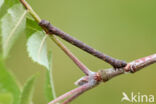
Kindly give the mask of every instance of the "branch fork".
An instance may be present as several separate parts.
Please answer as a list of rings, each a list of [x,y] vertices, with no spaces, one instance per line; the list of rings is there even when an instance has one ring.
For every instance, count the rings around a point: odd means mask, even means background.
[[[106,82],[110,80],[112,78],[122,74],[129,73],[134,73],[144,68],[145,67],[154,63],[156,63],[156,54],[155,54],[142,58],[135,60],[127,64],[124,68],[120,68],[116,70],[114,70],[114,68],[105,69],[103,70],[99,70],[98,72],[94,72],[92,75],[86,76],[85,76],[81,78],[77,81],[74,83],[79,86],[78,88],[74,89],[74,92],[69,91],[68,93],[72,92],[70,93],[72,93],[71,95],[73,95],[62,103],[63,104],[67,104],[76,98],[83,93],[90,89],[95,87],[101,83],[102,82]],[[55,104],[55,102],[60,101],[63,99],[70,96],[70,95],[66,96],[67,92],[64,97],[65,98],[60,99],[59,98],[59,97],[52,101],[53,102],[47,103],[50,104]],[[77,89],[82,89],[80,90],[75,90]]]
[[[50,102],[47,104],[55,104],[66,98],[68,98],[61,104],[67,104],[76,98],[83,93],[90,89],[95,87],[101,83],[102,82],[106,82],[112,78],[119,75],[126,73],[132,73],[136,72],[145,67],[154,63],[156,63],[156,54],[151,55],[137,60],[131,62],[127,64],[125,61],[118,60],[98,51],[82,42],[72,37],[68,34],[59,29],[54,26],[52,26],[49,22],[45,20],[41,20],[39,16],[35,13],[29,4],[24,0],[20,0],[20,1],[23,5],[29,12],[32,16],[39,24],[43,29],[58,46],[59,47],[64,51],[66,55],[68,55],[71,60],[77,65],[86,76],[85,76],[81,78],[77,81],[74,83],[79,86],[78,87],[64,94]],[[66,41],[79,48],[96,57],[108,63],[114,67],[112,68],[102,70],[100,70],[97,72],[93,72],[79,60],[62,42],[58,40],[55,36],[58,36]]]

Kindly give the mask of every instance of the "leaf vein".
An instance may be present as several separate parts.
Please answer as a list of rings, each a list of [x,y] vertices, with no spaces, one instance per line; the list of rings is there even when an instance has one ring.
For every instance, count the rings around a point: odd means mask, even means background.
[[[8,43],[11,38],[20,24],[24,18],[28,11],[26,10],[21,16],[19,19],[19,21],[17,23],[8,36],[4,44],[4,47],[7,47],[8,45]]]

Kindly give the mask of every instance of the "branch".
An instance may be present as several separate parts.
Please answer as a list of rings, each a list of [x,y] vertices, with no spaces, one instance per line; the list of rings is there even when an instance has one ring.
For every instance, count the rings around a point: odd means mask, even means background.
[[[100,81],[106,82],[107,81],[114,77],[119,75],[122,74],[129,73],[133,73],[138,71],[142,69],[147,66],[152,65],[150,64],[156,63],[156,54],[155,54],[142,58],[135,60],[129,63],[123,68],[117,69],[119,70],[114,70],[114,68],[106,69],[104,70],[100,70],[97,72],[95,78],[96,76],[95,80]],[[79,84],[81,81],[80,79]]]
[[[76,98],[83,93],[92,88],[100,84],[100,82],[105,82],[116,76],[127,73],[133,73],[138,71],[142,69],[147,66],[152,65],[150,64],[156,63],[156,54],[153,54],[153,55],[138,59],[129,63],[123,68],[119,68],[118,70],[114,70],[114,68],[107,69],[103,70],[100,70],[96,73],[91,74],[93,75],[83,77],[79,79],[79,80],[75,83],[81,87],[79,87],[77,88],[71,91],[70,91],[63,95],[57,98],[48,104],[54,104],[59,101],[67,97],[67,93],[69,97],[70,95],[71,97],[69,99],[65,100],[62,104],[67,104]],[[83,90],[81,88],[85,87],[83,86],[87,87],[86,90]],[[81,89],[81,90],[77,90],[77,89]],[[72,94],[73,96],[71,96]]]
[[[79,95],[88,90],[93,87],[92,86],[91,84],[87,83],[87,84],[80,86],[79,87],[72,90],[71,91],[64,94],[52,101],[47,104],[54,104],[72,95],[77,94]],[[72,99],[75,97],[71,97]],[[71,101],[71,100],[70,99],[70,101]],[[65,100],[65,102],[66,102],[66,101]]]
[[[42,28],[49,34],[53,34],[60,37],[61,38],[65,40],[75,46],[85,51],[90,54],[95,56],[96,57],[105,61],[110,64],[115,68],[121,68],[126,66],[126,62],[113,58],[105,54],[98,51],[91,47],[80,41],[75,38],[72,37],[68,34],[59,29],[54,26],[51,25],[48,21],[44,20],[43,20],[39,23]]]
[[[63,102],[62,104],[67,104],[79,96],[83,93],[91,88],[92,87],[87,86],[89,87],[87,87],[79,92],[72,96],[68,99]]]
[[[138,71],[143,68],[147,66],[156,62],[156,54],[154,54],[143,58],[141,58],[132,62],[127,65],[124,69],[126,72],[131,71],[129,72],[134,72]]]
[[[36,13],[31,7],[25,0],[20,0],[20,1],[23,5],[30,13],[32,16],[36,21],[37,22],[39,23],[41,20],[40,18]]]
[[[70,49],[66,49],[68,48],[60,41],[54,36],[50,36],[55,43],[66,53],[77,66],[87,75],[88,75],[93,72],[91,71],[86,67],[88,66],[86,66],[76,57],[75,57],[73,53],[68,50]]]
[[[64,47],[66,46],[54,36],[51,36],[51,38],[57,45],[58,46],[67,54],[78,67],[87,75],[90,75],[88,74],[92,73],[78,58],[74,56],[75,55],[71,52],[70,51],[67,47]],[[36,21],[36,22],[40,23],[41,21],[40,17],[38,16],[28,3],[24,0],[20,0],[20,1],[24,6],[30,13],[32,16]]]
[[[68,99],[63,102],[62,104],[68,104],[69,103],[76,98],[82,94],[84,92],[78,92],[78,93],[74,95]]]
[[[83,50],[103,60],[107,62],[113,66],[113,68],[102,70],[101,70],[97,72],[96,73],[91,71],[80,61],[58,40],[54,35],[51,35],[51,39],[70,57],[74,62],[87,76],[83,77],[75,83],[80,86],[79,87],[72,90],[57,98],[48,104],[53,104],[58,102],[70,96],[72,96],[68,99],[66,100],[61,104],[67,104],[76,98],[83,93],[92,88],[100,84],[100,82],[105,82],[118,75],[126,73],[133,73],[138,71],[143,68],[156,62],[156,54],[139,59],[126,64],[126,62],[115,59],[100,52],[94,49],[78,40],[74,38],[60,30],[53,26],[48,22],[43,20],[41,21],[40,17],[36,14],[28,3],[24,0],[20,0],[20,1],[30,13],[37,22],[41,24],[39,25],[44,29],[47,34],[54,34],[69,42]],[[119,70],[114,70],[117,69]]]

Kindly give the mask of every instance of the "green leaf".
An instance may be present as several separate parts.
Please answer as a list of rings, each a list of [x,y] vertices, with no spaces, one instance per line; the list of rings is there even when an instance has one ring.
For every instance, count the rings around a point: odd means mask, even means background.
[[[42,65],[48,69],[49,69],[49,65],[47,53],[46,39],[47,35],[45,35],[42,31],[38,31],[36,32],[31,36],[30,37],[28,40],[27,45],[27,50],[29,55],[32,59],[34,61],[40,64],[41,65]]]
[[[20,94],[20,90],[18,85],[17,84],[16,80],[13,76],[4,66],[3,61],[2,63],[2,59],[0,56],[0,95],[1,95],[0,97],[1,101],[0,99],[0,104],[7,104],[2,102],[4,102],[4,100],[1,100],[5,97],[7,100],[8,98],[8,102],[12,102],[13,104],[17,104],[19,99]]]
[[[22,91],[19,104],[31,104],[32,103],[32,99],[33,95],[35,82],[38,75],[39,74],[36,74],[29,79],[27,81],[24,86],[23,91]]]
[[[0,3],[0,9],[2,5],[3,5],[4,1],[5,0],[1,0]]]
[[[20,0],[0,0],[0,2],[3,2],[3,4],[0,10],[0,19],[3,15],[4,16],[5,13],[6,15],[7,10],[13,6],[14,5],[20,2],[18,1]]]
[[[29,55],[32,59],[34,61],[44,66],[48,69],[49,69],[49,64],[47,54],[46,38],[48,36],[44,36],[46,35],[41,31],[42,29],[38,24],[38,23],[29,17],[28,19],[27,17],[26,24],[26,34],[28,39],[27,46],[27,50]]]
[[[13,98],[12,94],[8,92],[4,93],[0,93],[0,104],[12,104]]]
[[[35,20],[34,22],[34,19],[29,16],[28,18],[27,16],[26,23],[26,35],[28,39],[33,33],[34,33],[38,31],[42,31],[42,29],[38,24]]]
[[[0,28],[1,30],[2,42],[3,56],[5,59],[8,54],[11,48],[15,41],[20,35],[25,28],[25,17],[27,13],[27,12],[23,7],[21,4],[17,4],[12,7],[13,8],[8,9],[7,13],[4,16],[1,20],[1,26]]]
[[[43,29],[39,26],[37,22],[30,18],[27,18],[26,24],[28,25],[26,25],[27,31],[27,37],[29,38],[27,44],[27,48],[29,55],[33,60],[34,61],[44,66],[48,69],[46,75],[45,93],[46,99],[47,97],[47,102],[51,101],[53,99],[56,97],[54,87],[52,75],[52,54],[51,52],[47,54],[46,37],[44,33],[40,31]]]
[[[46,80],[45,83],[46,81],[45,88],[45,97],[47,98],[47,102],[49,102],[56,98],[55,90],[53,81],[52,70],[52,54],[53,53],[49,52],[49,58],[48,56],[49,60],[49,68],[51,69],[47,70],[46,76]]]

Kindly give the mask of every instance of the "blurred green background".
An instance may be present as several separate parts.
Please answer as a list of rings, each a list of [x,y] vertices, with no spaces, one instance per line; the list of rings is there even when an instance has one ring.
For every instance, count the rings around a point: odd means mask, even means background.
[[[122,59],[128,62],[138,58],[146,56],[152,54],[156,52],[156,0],[30,0],[28,1],[41,18],[51,21],[52,24],[58,27],[73,36],[91,46],[107,54],[117,58]],[[150,66],[132,75],[132,74],[123,75],[115,78],[85,93],[72,102],[71,104],[121,104],[122,92],[125,92],[130,95],[131,92],[145,94],[152,94],[156,96],[156,63]],[[23,33],[14,46],[8,59],[5,64],[13,71],[19,82],[23,85],[27,78],[33,74],[37,72],[41,72],[41,75],[37,82],[34,100],[33,98],[35,104],[45,104],[44,90],[45,72],[45,68],[31,61],[26,51],[26,39]],[[53,52],[53,72],[56,94],[58,96],[76,87],[73,83],[78,79],[84,75],[74,63],[52,42],[50,42],[49,45]],[[92,71],[97,71],[100,69],[105,69],[110,67],[109,65],[102,61],[82,51],[63,41],[72,52],[89,67]]]

